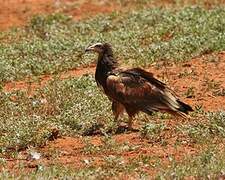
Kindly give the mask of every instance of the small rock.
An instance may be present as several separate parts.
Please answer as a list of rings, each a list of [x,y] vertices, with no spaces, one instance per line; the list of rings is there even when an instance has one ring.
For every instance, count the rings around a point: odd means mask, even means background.
[[[90,161],[88,159],[84,159],[84,163],[88,165],[89,163],[90,165]]]
[[[31,151],[29,155],[30,155],[29,158],[29,159],[34,160],[39,160],[41,157],[41,153],[35,152],[36,151]]]

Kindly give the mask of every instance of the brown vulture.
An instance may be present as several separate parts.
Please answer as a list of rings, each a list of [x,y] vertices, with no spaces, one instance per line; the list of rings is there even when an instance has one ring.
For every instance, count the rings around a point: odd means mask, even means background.
[[[85,52],[90,51],[98,53],[98,60],[95,75],[95,79],[99,87],[103,90],[106,95],[112,102],[112,109],[116,122],[120,114],[125,110],[129,116],[128,129],[132,129],[132,118],[140,111],[151,115],[153,111],[154,112],[160,111],[169,113],[173,115],[179,115],[183,117],[186,117],[189,111],[194,111],[191,107],[178,99],[171,89],[166,86],[167,85],[153,77],[153,74],[144,70],[140,68],[135,68],[124,70],[119,69],[117,61],[114,57],[111,45],[107,43],[97,43],[86,48]]]

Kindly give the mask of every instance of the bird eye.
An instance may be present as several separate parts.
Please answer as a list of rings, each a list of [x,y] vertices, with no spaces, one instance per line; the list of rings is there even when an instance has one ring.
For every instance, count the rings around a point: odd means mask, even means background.
[[[102,46],[100,45],[96,45],[97,48],[100,48]]]

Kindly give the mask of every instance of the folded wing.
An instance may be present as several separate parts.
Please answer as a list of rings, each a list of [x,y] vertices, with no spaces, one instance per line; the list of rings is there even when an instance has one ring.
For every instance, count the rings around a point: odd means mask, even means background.
[[[152,74],[143,70],[139,68],[132,69],[116,73],[112,73],[112,74],[108,76],[106,86],[107,84],[107,95],[111,97],[114,100],[121,103],[126,107],[130,106],[134,108],[138,111],[142,111],[149,114],[154,111],[159,111],[168,112],[172,114],[177,114],[183,116],[189,112],[187,111],[192,111],[192,108],[188,105],[180,101],[176,96],[165,84],[154,78]]]

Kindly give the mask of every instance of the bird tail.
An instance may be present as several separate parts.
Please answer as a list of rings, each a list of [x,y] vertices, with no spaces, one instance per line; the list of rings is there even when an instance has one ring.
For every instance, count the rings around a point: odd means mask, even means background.
[[[189,105],[185,103],[180,101],[181,100],[177,100],[177,102],[178,102],[180,107],[179,108],[178,110],[186,114],[189,114],[187,113],[193,111],[192,107]]]
[[[164,99],[166,103],[169,108],[169,109],[165,110],[169,113],[174,115],[178,115],[184,117],[182,118],[186,118],[189,116],[187,116],[189,112],[193,111],[192,107],[189,105],[179,100],[176,96],[170,89],[167,89],[163,92],[165,93],[164,96],[165,99]]]
[[[188,113],[193,111],[192,107],[185,103],[179,100],[177,100],[178,104],[179,104],[179,108],[177,108],[177,110],[170,114],[178,115],[186,119],[186,118],[190,118],[190,116],[188,116]]]
[[[141,111],[146,113],[150,115],[153,113],[151,112],[158,112],[158,111],[162,112],[166,112],[172,115],[176,116],[180,116],[184,118],[189,118],[188,113],[192,111],[193,111],[192,107],[185,103],[179,100],[175,94],[171,89],[167,88],[163,89],[158,96],[153,96],[155,97],[150,96],[150,97],[146,99],[148,100],[146,104],[142,105],[141,109],[142,109]]]

